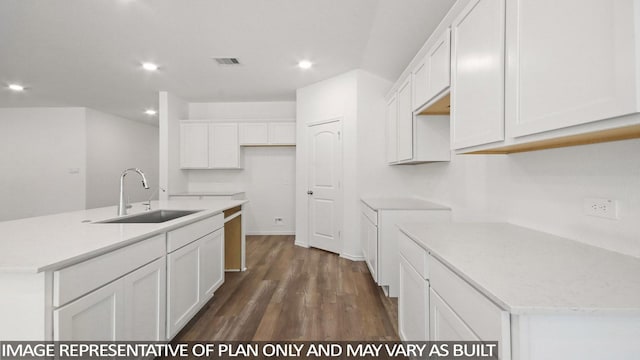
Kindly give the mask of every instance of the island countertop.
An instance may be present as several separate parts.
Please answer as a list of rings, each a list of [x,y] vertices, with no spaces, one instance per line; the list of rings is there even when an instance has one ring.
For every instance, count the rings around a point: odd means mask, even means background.
[[[549,234],[505,223],[431,223],[427,224],[401,224],[399,229],[441,262],[502,308],[514,314],[560,313],[565,314],[587,313],[596,314],[625,314],[640,315],[640,259],[599,248]]]
[[[94,222],[117,218],[116,206],[106,207],[0,222],[0,272],[26,272],[31,273],[56,270],[131,244],[150,237],[220,213],[224,210],[245,204],[248,200],[186,200],[151,201],[151,209],[203,210],[196,213],[161,223],[149,223],[107,224]],[[138,203],[128,210],[129,215],[144,212],[146,207]]]

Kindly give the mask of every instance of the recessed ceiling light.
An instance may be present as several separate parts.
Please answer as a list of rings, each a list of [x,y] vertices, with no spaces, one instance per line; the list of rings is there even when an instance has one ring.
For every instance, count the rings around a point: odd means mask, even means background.
[[[312,67],[313,63],[307,60],[303,60],[298,63],[298,67],[300,67],[302,69],[308,69]]]
[[[155,64],[150,62],[144,62],[146,63],[142,63],[143,70],[144,69],[148,71],[157,71],[158,69],[158,65]]]
[[[147,109],[146,111],[145,109],[145,114],[150,115],[148,116],[153,116],[157,114],[157,111],[153,109]]]
[[[16,84],[9,84],[8,87],[10,90],[18,92],[24,91],[24,87],[22,85]]]

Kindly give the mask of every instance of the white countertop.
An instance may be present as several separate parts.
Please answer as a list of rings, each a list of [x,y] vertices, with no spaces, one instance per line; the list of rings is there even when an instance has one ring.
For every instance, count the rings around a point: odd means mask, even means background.
[[[438,204],[418,198],[402,197],[370,198],[366,197],[361,199],[366,205],[375,210],[451,210],[450,207]]]
[[[96,224],[91,222],[100,221],[115,218],[117,213],[116,206],[71,212],[52,215],[0,222],[0,272],[39,272],[58,269],[99,255],[149,237],[219,213],[224,210],[243,204],[247,200],[171,200],[169,201],[152,201],[152,209],[164,209],[205,210],[187,216],[157,224]],[[146,211],[139,202],[128,210],[129,215]]]
[[[640,259],[616,253],[552,235],[508,224],[498,223],[450,223],[446,224],[400,224],[401,230],[446,265],[503,308],[515,314],[550,313],[601,313],[640,314]]]
[[[173,193],[169,195],[171,196],[231,196],[246,193],[243,191],[203,191],[199,192],[185,192]]]

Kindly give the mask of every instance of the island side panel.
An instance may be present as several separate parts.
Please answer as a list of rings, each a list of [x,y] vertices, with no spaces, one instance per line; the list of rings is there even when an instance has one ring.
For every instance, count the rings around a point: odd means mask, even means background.
[[[0,341],[43,341],[52,339],[52,311],[51,302],[52,296],[50,283],[52,278],[50,273],[18,273],[0,272],[0,288],[2,292],[0,299]]]

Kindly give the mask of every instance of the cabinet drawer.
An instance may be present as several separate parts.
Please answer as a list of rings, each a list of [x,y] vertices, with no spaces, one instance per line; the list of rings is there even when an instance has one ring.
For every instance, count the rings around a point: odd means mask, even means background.
[[[362,202],[361,203],[361,208],[363,213],[373,224],[377,226],[378,224],[378,215],[377,211],[369,207],[366,203]]]
[[[54,272],[53,306],[58,307],[120,277],[166,254],[164,233],[151,238],[69,267]]]
[[[429,256],[430,264],[430,279],[431,287],[480,339],[486,341],[500,341],[500,351],[504,354],[505,346],[508,346],[510,339],[509,335],[510,327],[509,312],[503,310],[492,302],[461,278],[435,259]]]
[[[192,242],[222,227],[224,223],[224,217],[222,213],[217,215],[213,216],[185,226],[169,232],[167,234],[167,252],[172,252],[179,248]]]
[[[424,280],[429,278],[429,269],[427,257],[427,252],[401,231],[398,231],[398,244],[399,252]]]

